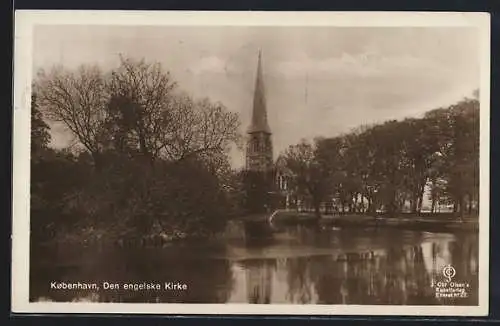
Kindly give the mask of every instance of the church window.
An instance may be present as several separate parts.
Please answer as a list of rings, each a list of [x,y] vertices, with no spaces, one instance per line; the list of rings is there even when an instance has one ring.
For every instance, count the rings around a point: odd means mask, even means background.
[[[253,150],[254,152],[258,152],[259,150],[259,141],[257,137],[256,136],[253,140]]]

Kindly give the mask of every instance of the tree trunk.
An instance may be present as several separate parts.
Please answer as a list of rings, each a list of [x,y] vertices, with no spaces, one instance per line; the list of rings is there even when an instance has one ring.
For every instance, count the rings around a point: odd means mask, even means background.
[[[472,214],[473,199],[471,195],[469,193],[468,197],[469,201],[468,199],[468,215],[471,216]]]
[[[462,218],[464,213],[464,197],[462,196],[460,196],[459,205],[459,217]]]
[[[414,193],[412,195],[413,198],[410,199],[410,209],[411,213],[416,213],[417,211],[416,197]]]
[[[94,164],[94,166],[97,171],[101,171],[103,167],[104,163],[103,164],[103,159],[101,153],[97,152],[92,152],[91,154]]]
[[[407,199],[402,198],[399,200],[398,207],[398,211],[401,212],[403,211],[405,206],[406,200]]]
[[[425,186],[427,182],[427,180],[428,179],[424,178],[421,183],[419,189],[419,196],[418,201],[419,199],[418,211],[418,213],[419,215],[422,209],[423,203],[423,198],[425,190]]]
[[[370,197],[369,199],[368,197],[368,208],[367,210],[368,214],[374,214],[375,212],[375,210],[374,199]]]
[[[419,197],[417,201],[417,209],[415,213],[418,214],[420,214],[422,206],[422,199],[419,195]]]
[[[320,205],[320,201],[318,200],[313,200],[314,212],[317,220],[319,220],[321,218]]]
[[[413,181],[417,183],[412,187],[411,200],[411,213],[415,214],[418,213],[419,201],[419,196],[420,192],[419,183],[415,180]]]

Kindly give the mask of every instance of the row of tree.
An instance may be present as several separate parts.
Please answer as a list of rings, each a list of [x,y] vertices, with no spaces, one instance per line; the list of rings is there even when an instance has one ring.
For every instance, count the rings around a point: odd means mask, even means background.
[[[341,211],[373,213],[380,209],[390,214],[396,214],[408,209],[411,213],[420,213],[427,192],[431,205],[431,211],[435,212],[438,205],[452,205],[453,212],[462,215],[477,214],[479,198],[479,102],[476,95],[471,98],[467,98],[449,107],[429,111],[421,118],[409,118],[402,121],[388,121],[384,123],[370,126],[363,126],[347,134],[331,138],[319,138],[311,142],[305,141],[289,147],[281,157],[289,174],[289,183],[298,197],[311,202],[318,214],[322,203],[334,199],[341,204]]]
[[[94,237],[123,238],[157,236],[172,238],[185,235],[202,234],[218,231],[233,211],[227,184],[231,174],[228,153],[229,149],[240,141],[238,115],[228,110],[220,103],[213,103],[207,99],[197,100],[179,90],[177,84],[161,65],[121,58],[120,67],[104,73],[98,66],[82,66],[74,71],[57,67],[48,72],[40,72],[34,82],[32,101],[32,169],[31,214],[32,239],[44,240],[79,234],[81,239]],[[74,145],[58,150],[52,149],[50,128],[47,122],[58,123],[64,126],[74,138]]]
[[[94,237],[127,238],[158,236],[172,238],[187,235],[207,235],[222,229],[227,218],[252,211],[263,211],[273,205],[267,187],[273,175],[261,176],[251,172],[237,173],[231,170],[228,154],[231,146],[241,146],[240,123],[238,115],[207,99],[196,100],[181,90],[168,72],[162,69],[161,65],[121,58],[120,66],[106,73],[96,66],[82,66],[74,71],[57,67],[48,72],[40,72],[34,81],[32,100],[31,142],[32,150],[31,199],[31,217],[32,239],[41,241],[79,234],[82,239]],[[281,157],[289,176],[289,187],[297,197],[310,202],[318,214],[322,203],[336,200],[342,207],[342,211],[375,213],[379,208],[396,215],[408,203],[412,212],[418,212],[422,209],[426,187],[431,188],[430,195],[433,211],[437,204],[451,204],[460,215],[476,213],[478,205],[479,105],[477,97],[464,100],[449,107],[427,112],[424,117],[361,127],[350,133],[332,138],[323,138],[290,146]],[[58,123],[64,126],[74,138],[74,144],[59,151],[51,146],[50,123]]]

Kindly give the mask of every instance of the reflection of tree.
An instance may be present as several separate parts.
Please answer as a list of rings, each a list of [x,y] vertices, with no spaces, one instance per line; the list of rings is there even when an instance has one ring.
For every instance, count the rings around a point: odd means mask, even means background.
[[[287,276],[288,290],[287,297],[287,301],[294,303],[302,303],[300,304],[310,303],[312,298],[311,287],[311,282],[308,269],[310,262],[309,263],[310,257],[301,257],[299,258],[290,258],[286,259],[286,268],[288,272]]]
[[[459,241],[453,242],[450,246],[450,251],[452,259],[451,265],[456,269],[456,278],[461,281],[469,282],[470,286],[468,291],[470,296],[467,302],[476,303],[477,305],[478,299],[478,276],[477,272],[478,256],[478,236],[474,234],[472,235],[464,235]]]
[[[343,271],[343,266],[334,260],[333,256],[328,257],[316,257],[312,258],[310,264],[311,264],[310,271],[311,279],[314,283],[314,287],[318,297],[318,304],[336,304],[343,303],[341,291],[341,286],[346,278],[346,276]]]
[[[248,247],[264,247],[268,245],[273,241],[272,234],[272,230],[270,226],[266,223],[258,222],[254,222],[248,221],[250,222],[245,222],[243,227],[244,231],[245,245]]]
[[[337,259],[333,257],[313,259],[310,266],[310,275],[320,304],[383,304],[422,305],[439,304],[435,297],[434,290],[431,286],[431,273],[426,269],[422,245],[403,246],[388,242],[385,249],[378,251],[376,257],[371,257],[360,251],[351,253],[344,253]],[[477,259],[477,237],[468,235],[463,237],[458,235],[455,241],[446,240],[433,240],[431,245],[433,261],[438,257],[443,255],[446,248],[450,248],[449,253],[452,258],[452,262],[464,281],[468,281],[473,289],[477,288],[477,275],[473,274],[474,264]],[[443,301],[440,303],[455,304],[477,304],[477,291],[472,291],[470,299],[450,302]]]
[[[407,294],[408,304],[428,304],[429,297],[433,296],[433,290],[431,287],[431,277],[433,276],[428,273],[425,266],[422,246],[418,245],[419,246],[412,246],[406,250],[406,254],[405,258],[408,269],[406,280]]]
[[[473,264],[478,255],[477,236],[457,235],[455,240],[432,239],[432,244],[449,242],[449,245],[431,245],[434,261],[448,247],[452,264],[457,270],[457,280],[466,281],[471,284],[470,299],[450,302],[435,300],[434,289],[430,287],[432,269],[428,270],[424,263],[424,245],[401,246],[387,245],[384,249],[376,250],[374,258],[361,250],[349,252],[344,250],[342,255],[284,258],[278,267],[276,259],[256,259],[243,262],[246,278],[234,280],[229,262],[224,259],[214,259],[212,253],[224,256],[224,248],[203,243],[198,245],[177,245],[165,248],[107,249],[64,247],[44,253],[39,247],[33,252],[30,267],[30,300],[44,296],[56,301],[71,301],[77,298],[89,297],[89,291],[52,291],[48,289],[51,280],[71,281],[80,280],[92,282],[108,281],[117,283],[150,281],[155,282],[178,281],[188,284],[188,291],[177,292],[173,291],[100,291],[95,299],[104,302],[175,302],[198,303],[222,303],[227,301],[231,292],[236,288],[246,289],[246,300],[250,303],[275,303],[281,293],[279,286],[286,285],[286,301],[291,303],[344,304],[399,304],[418,305],[441,304],[477,304],[477,272]],[[50,262],[40,258],[51,256]],[[281,280],[276,273],[283,275]]]
[[[189,290],[183,291],[130,291],[123,290],[113,291],[99,291],[97,300],[101,302],[129,302],[138,303],[165,302],[188,303],[223,303],[227,301],[233,288],[233,277],[229,261],[209,258],[211,248],[204,246],[190,246],[175,248],[146,248],[103,250],[98,250],[94,248],[69,248],[67,254],[52,255],[54,258],[50,265],[37,267],[37,272],[41,269],[46,277],[38,273],[32,281],[37,289],[37,296],[49,296],[52,300],[66,302],[81,297],[88,297],[90,291],[50,291],[48,287],[53,280],[69,281],[80,280],[100,283],[104,281],[112,283],[136,283],[149,282],[160,283],[162,287],[165,282],[178,282],[187,284]],[[68,257],[79,257],[71,262]],[[64,267],[73,263],[72,268]],[[222,248],[217,248],[219,253]],[[45,253],[42,257],[48,257]]]
[[[452,260],[451,264],[453,265],[457,272],[457,276],[459,275],[462,277],[469,277],[477,272],[474,267],[476,266],[476,262],[478,258],[478,250],[477,246],[478,240],[477,236],[473,235],[464,236],[462,240],[455,242],[450,245],[450,249]]]
[[[385,276],[387,279],[387,287],[386,285],[384,296],[386,300],[394,304],[405,304],[407,296],[406,286],[405,281],[405,274],[403,268],[405,267],[404,252],[401,248],[392,248],[387,251],[386,262],[388,266],[387,271]]]
[[[246,277],[247,297],[248,303],[257,304],[267,304],[271,303],[272,287],[272,274],[275,267],[275,261],[267,260],[256,260],[254,261],[248,261],[245,263],[246,271]]]
[[[341,261],[336,260],[332,257],[327,260],[322,258],[312,262],[311,267],[311,278],[318,296],[318,303],[325,304],[431,304],[433,299],[429,295],[430,281],[423,262],[421,247],[410,247],[408,248],[399,248],[387,249],[384,255],[376,257],[367,256],[366,253],[352,253],[343,255]],[[416,299],[421,298],[421,303]]]

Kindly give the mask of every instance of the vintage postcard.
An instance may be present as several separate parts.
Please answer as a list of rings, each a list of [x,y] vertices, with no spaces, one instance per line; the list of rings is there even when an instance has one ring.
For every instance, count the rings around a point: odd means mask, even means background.
[[[17,11],[15,18],[15,84],[13,168],[12,311],[18,313],[121,313],[188,314],[480,316],[488,314],[489,261],[489,167],[490,17],[483,13],[370,12],[265,12]]]

